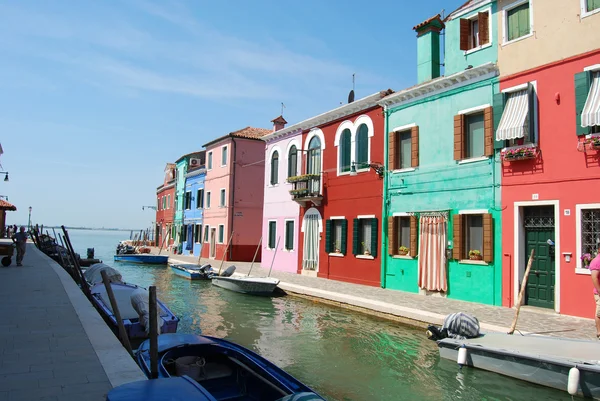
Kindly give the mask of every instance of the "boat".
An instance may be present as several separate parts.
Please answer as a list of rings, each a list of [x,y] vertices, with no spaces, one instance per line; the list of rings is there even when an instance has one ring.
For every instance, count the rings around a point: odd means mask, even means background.
[[[507,376],[560,390],[566,391],[570,394],[593,398],[600,398],[600,347],[598,341],[581,340],[537,335],[512,335],[501,333],[482,333],[479,337],[466,339],[446,338],[437,341],[441,358],[458,362],[460,366],[464,365],[501,374]]]
[[[212,276],[216,275],[216,271],[212,268],[210,264],[207,264],[200,266],[193,264],[169,264],[174,273],[178,275],[186,278],[192,280],[209,280]]]
[[[158,379],[181,376],[190,378],[209,394],[209,400],[219,401],[224,400],[298,401],[321,401],[325,400],[311,389],[263,357],[241,346],[226,340],[207,336],[177,333],[158,336]],[[150,378],[150,340],[145,340],[136,352],[135,357],[144,374]]]
[[[236,276],[225,277],[221,276],[212,276],[212,284],[222,288],[241,293],[256,295],[272,295],[280,281],[279,279],[268,277]]]
[[[132,284],[112,282],[111,285],[127,334],[130,339],[146,338],[148,336],[149,326],[148,320],[149,318],[149,300],[148,291],[144,288]],[[103,283],[99,282],[90,286],[90,290],[92,297],[92,301],[101,314],[109,324],[112,330],[118,334],[118,328],[117,324],[106,289]],[[160,329],[160,333],[175,333],[180,319],[174,315],[167,306],[157,299],[158,313],[158,325]]]
[[[214,398],[204,389],[189,377],[178,377],[140,381],[124,384],[114,388],[107,393],[106,401],[162,401],[166,400],[173,401],[214,401]]]
[[[141,248],[131,245],[131,241],[121,241],[117,246],[115,255],[114,256],[114,261],[147,264],[168,264],[168,255],[157,255],[149,253],[150,248]]]

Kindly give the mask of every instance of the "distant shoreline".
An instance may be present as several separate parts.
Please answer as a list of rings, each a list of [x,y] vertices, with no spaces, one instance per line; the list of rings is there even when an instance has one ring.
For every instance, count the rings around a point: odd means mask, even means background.
[[[66,226],[64,227],[68,230],[78,230],[99,231],[118,231],[130,232],[132,231],[137,232],[141,231],[139,229],[135,229],[113,228],[101,228],[79,227],[72,227]],[[43,225],[44,229],[48,228],[49,229],[61,229],[61,227],[59,226],[47,226]]]

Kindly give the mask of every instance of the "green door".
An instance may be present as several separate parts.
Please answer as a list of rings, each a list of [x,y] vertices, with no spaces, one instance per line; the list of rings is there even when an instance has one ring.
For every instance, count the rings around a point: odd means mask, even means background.
[[[555,264],[554,243],[555,239],[554,220],[554,206],[541,206],[539,207],[527,207],[524,211],[525,239],[526,243],[525,264],[526,267],[532,248],[535,250],[534,258],[528,278],[525,303],[532,306],[548,308],[554,309]],[[553,244],[548,244],[550,240]]]

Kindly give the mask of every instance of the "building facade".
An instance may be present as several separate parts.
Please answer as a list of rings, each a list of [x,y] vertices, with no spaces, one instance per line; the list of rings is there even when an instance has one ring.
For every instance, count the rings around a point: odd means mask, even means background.
[[[184,210],[186,187],[186,176],[188,171],[190,160],[194,160],[201,165],[204,165],[205,155],[205,151],[198,151],[181,156],[175,163],[176,167],[175,205],[174,208],[175,209],[173,226],[173,234],[175,250],[178,253],[183,253],[184,243],[187,239],[187,232],[184,228]]]
[[[206,167],[204,213],[204,226],[202,256],[207,258],[242,261],[251,261],[257,252],[256,261],[259,262],[261,254],[257,250],[261,235],[264,189],[264,157],[265,145],[261,138],[273,131],[267,129],[247,127],[205,144],[206,152]]]
[[[384,288],[500,306],[502,292],[501,205],[498,146],[494,141],[494,118],[493,99],[498,90],[496,1],[471,0],[443,20],[438,15],[414,27],[417,34],[418,84],[386,97],[381,103],[385,108],[387,137],[386,146],[386,172],[385,189],[381,283]],[[445,35],[444,60],[440,60],[440,33]],[[446,75],[440,76],[440,67],[443,63]]]
[[[173,163],[167,163],[165,167],[163,184],[157,188],[156,233],[156,244],[162,249],[170,249],[174,241],[173,236],[174,206],[176,178],[176,165]]]
[[[183,242],[183,255],[200,255],[202,244],[202,239],[204,196],[204,184],[206,173],[205,165],[200,164],[200,159],[190,158],[188,171],[185,177],[185,191],[183,201],[183,211],[184,217],[183,230],[185,234]]]
[[[494,101],[503,113],[495,138],[502,143],[501,162],[503,221],[503,305],[510,307],[516,304],[529,256],[534,250],[534,259],[527,281],[524,304],[551,309],[558,313],[592,318],[595,308],[586,254],[593,254],[600,240],[600,202],[595,190],[600,184],[600,138],[596,137],[600,130],[600,44],[597,31],[600,24],[600,1],[529,0],[525,1],[499,1],[497,23],[502,29],[499,57],[501,94]]]

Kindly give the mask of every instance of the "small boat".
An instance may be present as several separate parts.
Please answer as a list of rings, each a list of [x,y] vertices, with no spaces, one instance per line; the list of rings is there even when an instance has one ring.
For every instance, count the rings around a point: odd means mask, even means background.
[[[173,401],[214,401],[215,399],[204,389],[188,377],[178,377],[140,381],[124,384],[110,390],[107,395],[106,401],[162,401],[166,400]]]
[[[222,288],[241,293],[256,295],[272,295],[280,281],[279,279],[268,277],[237,276],[233,277],[213,276],[212,279],[212,284]]]
[[[169,264],[174,273],[178,275],[186,278],[192,280],[209,280],[213,276],[217,274],[217,272],[213,270],[210,264],[207,264],[200,266],[193,264]]]
[[[141,287],[131,284],[111,282],[111,286],[129,339],[144,338],[148,337],[149,325],[149,309],[148,304],[149,302],[148,291]],[[114,332],[118,334],[118,326],[111,305],[110,301],[103,283],[99,283],[91,285],[90,289],[92,296],[92,301],[101,314],[110,325]],[[157,300],[158,310],[158,325],[160,329],[160,333],[175,333],[180,319],[172,313],[168,307],[159,300]]]
[[[186,376],[190,378],[209,394],[208,400],[220,401],[225,400],[293,401],[324,401],[314,391],[266,359],[240,345],[219,338],[190,334],[168,334],[158,336],[158,379],[176,376]],[[146,340],[140,346],[135,355],[136,359],[144,374],[150,377],[150,341]]]
[[[147,264],[168,264],[168,255],[156,255],[148,253],[150,249],[146,247],[141,248],[131,245],[131,241],[121,241],[117,246],[115,255],[114,256],[114,261]]]

